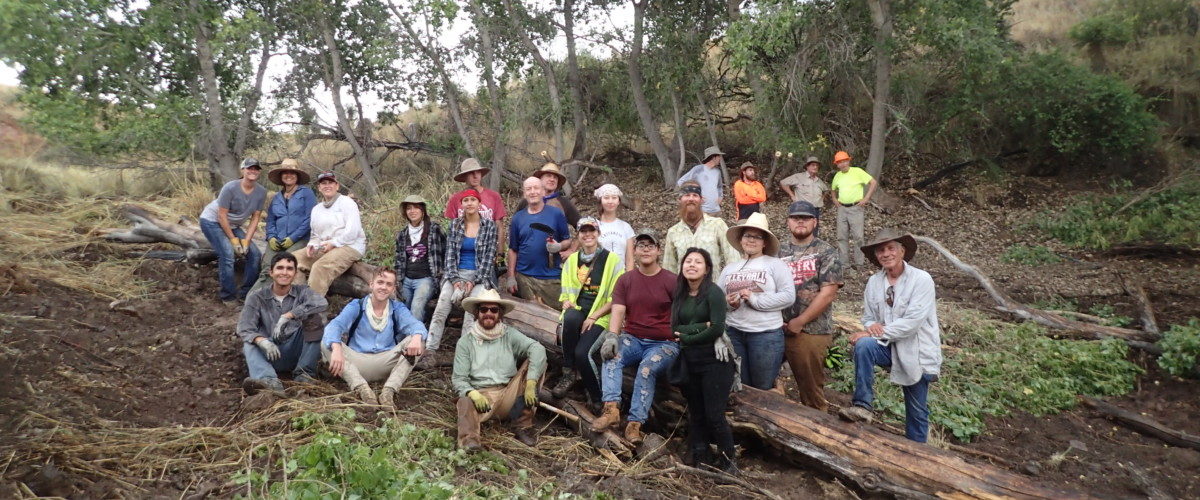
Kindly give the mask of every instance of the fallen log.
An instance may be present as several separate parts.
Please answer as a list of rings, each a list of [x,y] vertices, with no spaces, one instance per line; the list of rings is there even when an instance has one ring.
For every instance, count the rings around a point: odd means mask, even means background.
[[[1200,436],[1192,435],[1185,432],[1170,428],[1153,419],[1097,399],[1085,396],[1080,396],[1081,401],[1090,408],[1099,412],[1109,419],[1142,434],[1158,439],[1173,446],[1200,450]]]
[[[1122,285],[1127,294],[1131,296],[1137,302],[1139,310],[1139,317],[1143,330],[1156,334],[1162,334],[1157,322],[1156,315],[1145,289],[1131,278],[1123,274],[1119,274]]]

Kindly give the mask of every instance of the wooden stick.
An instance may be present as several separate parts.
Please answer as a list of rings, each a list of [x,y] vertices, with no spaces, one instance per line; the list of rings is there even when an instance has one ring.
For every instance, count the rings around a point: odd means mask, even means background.
[[[1157,322],[1156,315],[1146,292],[1142,286],[1126,275],[1118,273],[1124,289],[1138,304],[1140,315],[1140,320],[1143,330],[1157,334],[1161,333]]]
[[[538,405],[539,407],[556,414],[570,421],[570,422],[578,424],[581,420],[579,416],[571,414],[539,400]]]
[[[1100,400],[1085,396],[1080,396],[1081,401],[1087,406],[1102,413],[1105,417],[1142,434],[1155,438],[1174,446],[1200,450],[1200,436],[1191,435],[1185,432],[1169,428],[1153,419]]]

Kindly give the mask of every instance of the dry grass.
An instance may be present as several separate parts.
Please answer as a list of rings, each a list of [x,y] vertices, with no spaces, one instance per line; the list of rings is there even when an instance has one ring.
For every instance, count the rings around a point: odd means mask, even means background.
[[[1012,35],[1015,40],[1035,49],[1045,49],[1054,46],[1060,46],[1068,41],[1067,33],[1072,26],[1085,19],[1094,7],[1098,4],[1100,0],[1019,0],[1013,5],[1012,24]]]

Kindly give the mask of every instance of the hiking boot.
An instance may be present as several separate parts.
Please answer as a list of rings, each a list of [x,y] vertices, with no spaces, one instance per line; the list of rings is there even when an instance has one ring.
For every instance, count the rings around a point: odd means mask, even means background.
[[[641,432],[641,422],[629,421],[625,429],[624,434],[625,439],[635,446],[640,444],[643,440],[643,436]]]
[[[736,458],[731,457],[725,453],[720,453],[715,462],[714,467],[731,476],[736,476],[741,474],[736,462]]]
[[[395,399],[396,391],[389,387],[384,387],[379,394],[379,403],[383,406],[390,409],[395,407]]]
[[[698,468],[705,468],[705,466],[711,466],[714,462],[714,457],[710,447],[708,445],[692,447],[690,451],[690,464],[686,460],[684,465],[689,465]]]
[[[564,398],[578,380],[577,375],[572,371],[564,371],[562,376],[556,385],[552,388],[551,392],[554,397],[560,399]]]
[[[313,384],[317,383],[317,380],[311,376],[305,373],[295,376],[293,379],[294,382],[300,384]]]
[[[620,416],[618,402],[605,402],[603,406],[602,414],[592,422],[591,429],[594,432],[603,432],[620,421]]]
[[[378,405],[379,401],[374,391],[370,388],[369,384],[364,383],[354,389],[358,394],[364,403],[371,405]]]
[[[478,439],[467,439],[462,443],[460,447],[464,450],[468,452],[475,452],[481,450],[482,446]]]
[[[853,406],[842,408],[839,412],[839,416],[847,421],[856,422],[871,423],[873,420],[873,412],[869,409],[860,406],[854,405]]]
[[[530,427],[524,427],[522,428],[516,428],[513,430],[514,436],[517,440],[530,447],[536,447],[537,441],[537,437],[532,428]]]
[[[437,367],[438,359],[438,350],[427,350],[418,360],[413,369],[419,371],[424,370],[432,370]]]
[[[246,395],[251,396],[263,391],[270,391],[282,395],[284,391],[283,385],[278,378],[251,378],[249,377],[243,380],[242,386]]]

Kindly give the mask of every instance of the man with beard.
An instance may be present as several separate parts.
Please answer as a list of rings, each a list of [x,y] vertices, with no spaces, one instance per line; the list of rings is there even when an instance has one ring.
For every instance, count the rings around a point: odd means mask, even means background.
[[[722,165],[723,153],[718,147],[712,146],[704,150],[703,154],[704,160],[695,166],[677,180],[677,187],[682,187],[685,183],[694,182],[701,188],[703,201],[702,209],[704,213],[718,217],[720,216],[722,199],[722,190],[721,185],[723,180],[720,166]]]
[[[815,237],[818,224],[819,210],[807,201],[794,201],[789,208],[787,223],[792,238],[782,244],[779,255],[791,272],[796,290],[796,302],[784,311],[785,355],[799,390],[801,403],[822,411],[828,410],[828,403],[824,396],[824,359],[832,342],[833,327],[830,307],[843,283],[841,263],[833,246]]]
[[[539,299],[546,305],[557,310],[561,308],[561,303],[558,299],[561,292],[561,258],[558,252],[571,247],[570,235],[565,216],[562,210],[544,202],[545,193],[543,181],[535,177],[528,177],[523,184],[523,194],[527,204],[526,208],[515,212],[510,223],[508,247],[506,289],[511,293],[527,300]]]
[[[686,182],[681,185],[680,210],[681,221],[670,228],[666,235],[664,248],[663,267],[669,270],[676,270],[687,249],[692,247],[701,248],[709,252],[713,260],[714,269],[722,269],[724,265],[742,259],[737,251],[730,245],[725,236],[728,226],[721,218],[708,215],[703,212],[701,207],[704,200],[701,186],[695,182]]]
[[[765,187],[757,178],[757,169],[751,162],[744,162],[740,168],[740,179],[734,183],[733,190],[735,201],[735,207],[737,215],[737,220],[742,221],[748,219],[751,213],[762,212],[761,203],[765,202],[767,198]]]
[[[295,382],[312,383],[320,353],[319,347],[321,315],[327,307],[327,300],[306,286],[293,284],[297,271],[297,260],[291,253],[279,252],[270,261],[271,286],[258,288],[248,295],[237,325],[237,332],[243,341],[243,352],[250,376],[243,381],[243,389],[251,395],[263,390],[282,392],[283,388],[276,370],[291,370]]]
[[[459,397],[457,401],[458,425],[458,447],[470,451],[481,449],[480,424],[493,417],[512,420],[515,438],[529,446],[535,446],[537,440],[532,428],[534,413],[538,405],[537,392],[547,365],[545,348],[516,329],[503,323],[503,317],[515,307],[514,301],[502,299],[495,290],[487,289],[477,296],[463,300],[463,309],[477,319],[470,328],[463,332],[457,343],[451,380],[455,391]]]

